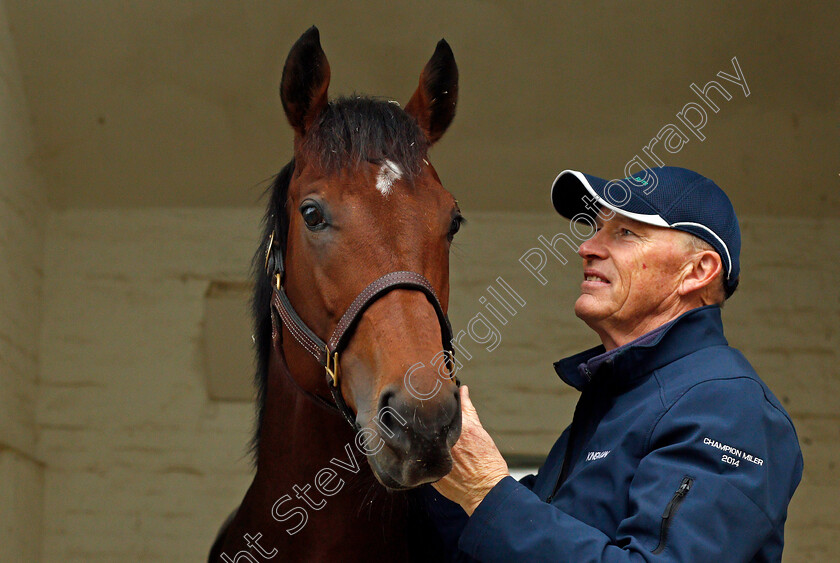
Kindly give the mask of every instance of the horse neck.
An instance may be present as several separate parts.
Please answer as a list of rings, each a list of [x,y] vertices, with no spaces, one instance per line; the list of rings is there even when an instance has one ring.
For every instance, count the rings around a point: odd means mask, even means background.
[[[364,470],[370,474],[368,465],[355,449],[353,430],[338,412],[319,402],[314,396],[315,392],[298,382],[313,380],[301,374],[308,366],[299,371],[286,365],[285,352],[274,347],[271,354],[265,392],[265,401],[259,441],[257,471],[258,475],[262,473],[276,483],[285,480],[300,479],[310,481],[320,468],[327,467],[334,456],[347,461],[345,446],[349,445],[358,462],[360,473]]]
[[[226,539],[219,544],[231,554],[246,547],[242,541],[245,533],[253,534],[255,530],[264,534],[265,545],[277,547],[291,559],[344,559],[348,561],[389,560],[409,561],[410,524],[408,498],[401,494],[389,494],[375,479],[365,457],[355,446],[355,433],[340,414],[308,397],[289,378],[297,376],[285,366],[284,354],[274,351],[272,355],[265,393],[265,405],[258,452],[257,474],[235,517],[225,531]],[[319,511],[308,509],[309,520],[303,530],[292,537],[282,530],[289,526],[272,520],[272,504],[286,495],[291,496],[284,511],[294,505],[303,506],[301,501],[294,499],[296,489],[309,486],[309,494],[317,501],[324,500],[327,504]],[[337,494],[326,498],[314,490],[315,477],[324,467],[334,470],[345,483]],[[365,526],[359,528],[359,521],[365,521]]]

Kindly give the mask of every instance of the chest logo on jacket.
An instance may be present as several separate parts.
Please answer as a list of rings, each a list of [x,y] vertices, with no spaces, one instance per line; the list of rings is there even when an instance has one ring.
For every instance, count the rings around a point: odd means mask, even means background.
[[[601,459],[606,458],[610,451],[611,450],[605,451],[591,451],[587,453],[586,460],[587,462]]]

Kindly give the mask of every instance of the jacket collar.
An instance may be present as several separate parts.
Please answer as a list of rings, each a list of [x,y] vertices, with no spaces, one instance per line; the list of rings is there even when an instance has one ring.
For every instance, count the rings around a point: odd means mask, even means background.
[[[618,390],[630,386],[637,380],[645,377],[655,370],[676,360],[703,348],[718,345],[728,345],[723,333],[720,306],[710,305],[691,310],[631,342],[607,352],[602,345],[587,350],[554,363],[555,370],[563,381],[581,391],[593,384]]]

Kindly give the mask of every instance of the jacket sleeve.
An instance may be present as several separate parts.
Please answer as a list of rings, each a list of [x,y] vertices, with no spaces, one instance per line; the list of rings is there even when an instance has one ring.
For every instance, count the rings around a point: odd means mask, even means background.
[[[525,487],[510,478],[503,479],[478,506],[460,536],[459,549],[479,561],[542,561],[565,562],[602,561],[750,561],[759,550],[767,554],[767,545],[778,545],[778,554],[770,559],[781,559],[782,531],[788,503],[801,476],[802,459],[790,420],[768,404],[756,382],[747,378],[702,383],[688,391],[664,413],[652,430],[643,456],[629,486],[629,512],[618,526],[614,537],[544,502]]]
[[[463,553],[458,553],[457,545],[464,528],[467,524],[468,517],[462,508],[439,493],[430,485],[423,485],[421,493],[424,501],[426,513],[432,522],[444,546],[444,550],[452,556],[451,561],[462,561],[471,559],[464,557]],[[535,475],[528,475],[519,481],[529,490],[535,479]],[[507,479],[514,480],[511,476]]]
[[[458,551],[457,546],[460,535],[467,523],[468,517],[462,508],[439,493],[430,485],[422,485],[422,492],[425,511],[432,523],[444,547],[444,552],[454,557]],[[457,559],[449,559],[453,562]]]

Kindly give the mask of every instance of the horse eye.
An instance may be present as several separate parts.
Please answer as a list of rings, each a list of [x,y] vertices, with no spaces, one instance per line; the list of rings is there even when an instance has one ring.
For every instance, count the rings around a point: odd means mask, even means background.
[[[301,207],[301,213],[304,221],[308,228],[313,229],[326,224],[324,217],[320,209],[317,205],[310,203]]]
[[[451,222],[448,234],[448,238],[450,242],[460,229],[461,224],[464,222],[464,218],[461,216],[456,216]]]

